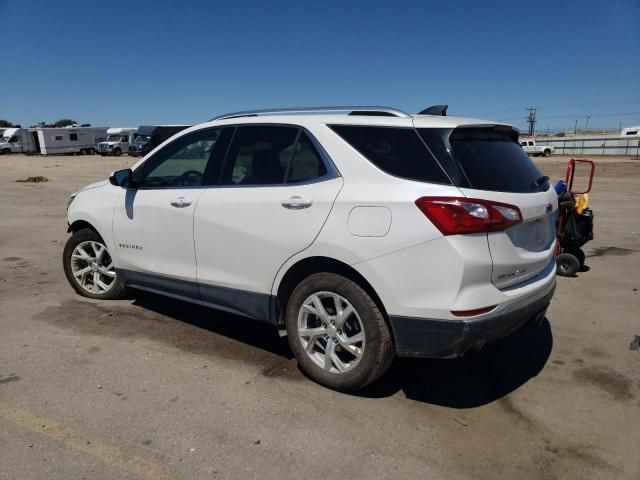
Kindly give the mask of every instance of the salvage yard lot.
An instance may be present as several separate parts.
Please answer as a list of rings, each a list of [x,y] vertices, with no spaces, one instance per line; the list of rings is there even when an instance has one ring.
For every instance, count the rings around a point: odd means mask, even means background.
[[[90,301],[75,294],[63,275],[61,257],[66,235],[65,204],[70,193],[136,161],[130,157],[68,156],[46,157],[0,156],[0,479],[83,478],[117,479],[204,478],[399,478],[640,479],[640,352],[628,348],[640,327],[640,160],[595,157],[597,167],[591,203],[595,213],[595,240],[586,245],[588,271],[575,278],[559,278],[556,294],[542,327],[526,329],[470,358],[454,360],[399,360],[382,380],[355,396],[336,393],[311,382],[299,372],[286,343],[271,328],[224,313],[141,293],[119,302]],[[535,160],[554,181],[563,174],[568,159],[559,156]],[[23,183],[15,181],[39,175],[49,178],[47,183]]]

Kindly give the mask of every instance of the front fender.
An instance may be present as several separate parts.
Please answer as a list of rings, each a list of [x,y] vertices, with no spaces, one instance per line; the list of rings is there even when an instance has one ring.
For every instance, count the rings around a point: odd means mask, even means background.
[[[69,206],[67,213],[67,219],[70,227],[79,222],[83,222],[88,224],[100,235],[109,251],[116,266],[118,265],[117,252],[114,241],[112,225],[114,208],[116,203],[122,192],[122,188],[113,186],[108,183],[100,187],[83,190],[79,192],[74,200]]]

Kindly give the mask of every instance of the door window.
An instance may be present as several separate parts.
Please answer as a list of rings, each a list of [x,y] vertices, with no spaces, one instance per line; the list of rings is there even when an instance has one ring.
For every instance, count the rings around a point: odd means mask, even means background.
[[[326,167],[316,149],[311,142],[308,136],[305,132],[301,132],[293,154],[290,166],[287,173],[286,180],[287,184],[306,182],[321,177],[327,173]]]
[[[222,174],[220,185],[276,185],[284,183],[286,172],[292,158],[299,129],[286,126],[240,126],[236,130]]]
[[[141,178],[138,183],[144,188],[177,188],[199,186],[203,185],[207,166],[211,159],[212,164],[223,161],[224,151],[216,146],[223,135],[221,129],[207,129],[194,132],[183,136],[165,147],[157,153],[144,164]]]
[[[311,181],[327,176],[327,167],[311,140],[306,132],[296,127],[282,126],[242,126],[237,128],[227,158],[220,181],[220,185],[272,185],[293,184]]]

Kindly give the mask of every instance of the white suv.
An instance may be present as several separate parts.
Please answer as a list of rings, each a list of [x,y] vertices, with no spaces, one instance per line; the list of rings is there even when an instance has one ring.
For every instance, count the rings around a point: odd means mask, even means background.
[[[69,231],[73,233],[64,250],[64,268],[69,282],[80,295],[98,299],[120,298],[128,288],[145,290],[239,314],[274,325],[287,338],[301,368],[317,382],[338,390],[360,389],[382,375],[396,356],[457,357],[543,318],[555,288],[555,226],[557,194],[519,146],[515,128],[489,121],[444,116],[445,109],[429,109],[415,116],[384,107],[337,107],[333,108],[242,112],[223,116],[177,133],[130,169],[114,172],[109,180],[92,184],[71,196],[68,211]]]

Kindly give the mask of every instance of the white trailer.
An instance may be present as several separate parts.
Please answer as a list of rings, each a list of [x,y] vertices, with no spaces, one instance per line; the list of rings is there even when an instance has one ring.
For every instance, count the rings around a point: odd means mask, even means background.
[[[96,139],[102,139],[106,137],[107,127],[65,127],[63,128],[34,128],[29,131],[33,137],[35,145],[35,151],[44,155],[57,154],[68,154],[72,153],[83,154],[91,154],[95,153],[97,146]]]

